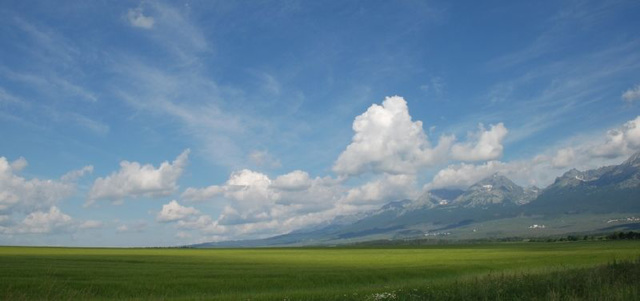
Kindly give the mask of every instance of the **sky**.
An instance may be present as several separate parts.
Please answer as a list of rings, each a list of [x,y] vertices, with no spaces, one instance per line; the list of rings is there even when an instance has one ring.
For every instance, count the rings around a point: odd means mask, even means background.
[[[434,188],[465,188],[495,172],[505,175],[520,185],[545,187],[571,168],[583,170],[621,162],[640,149],[640,16],[640,2],[632,1],[264,1],[5,1],[0,7],[0,245],[131,246],[172,246],[220,240],[262,238],[330,222],[334,217],[372,210],[392,200],[413,199]]]

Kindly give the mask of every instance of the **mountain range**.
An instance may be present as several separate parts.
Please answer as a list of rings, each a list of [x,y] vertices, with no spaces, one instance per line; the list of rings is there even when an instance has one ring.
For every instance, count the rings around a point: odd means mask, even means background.
[[[440,189],[428,191],[415,200],[401,200],[388,203],[376,210],[350,216],[340,216],[327,223],[281,235],[263,239],[198,244],[193,247],[240,247],[314,245],[330,245],[386,239],[423,239],[430,238],[471,239],[493,237],[558,235],[572,233],[590,233],[640,227],[640,195],[640,151],[619,165],[608,166],[586,171],[569,170],[544,189],[533,187],[522,188],[503,175],[494,174],[475,183],[466,190],[452,189]]]

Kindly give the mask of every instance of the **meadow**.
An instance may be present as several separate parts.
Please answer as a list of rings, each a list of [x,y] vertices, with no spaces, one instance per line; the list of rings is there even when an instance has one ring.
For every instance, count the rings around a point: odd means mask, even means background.
[[[77,248],[0,247],[0,299],[8,300],[59,299],[154,299],[281,300],[362,300],[483,299],[489,300],[532,299],[600,299],[605,295],[620,300],[637,298],[640,275],[640,241],[580,241],[547,243],[502,243],[408,247],[267,248],[263,249],[135,249]]]

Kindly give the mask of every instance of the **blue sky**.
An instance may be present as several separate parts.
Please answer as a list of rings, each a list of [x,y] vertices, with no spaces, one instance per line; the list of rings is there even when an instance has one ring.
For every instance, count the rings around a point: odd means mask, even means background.
[[[132,246],[177,245],[204,241],[264,237],[328,221],[336,216],[369,210],[394,199],[416,198],[429,189],[448,187],[464,188],[497,171],[524,185],[546,186],[569,168],[585,169],[620,162],[640,147],[640,4],[636,1],[539,1],[534,3],[507,1],[218,1],[3,1],[0,7],[0,223],[0,244]]]

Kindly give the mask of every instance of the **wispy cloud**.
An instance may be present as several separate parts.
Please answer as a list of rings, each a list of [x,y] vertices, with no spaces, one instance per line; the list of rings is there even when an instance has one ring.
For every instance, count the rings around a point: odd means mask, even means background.
[[[624,92],[621,96],[622,99],[626,102],[631,103],[635,101],[640,100],[640,83],[632,88],[630,88]]]
[[[582,109],[599,102],[612,102],[611,95],[615,90],[616,79],[640,70],[640,56],[635,50],[640,44],[640,39],[593,52],[575,56],[558,61],[553,61],[546,63],[534,64],[528,72],[509,80],[498,82],[490,89],[486,97],[487,105],[483,112],[469,116],[470,120],[494,119],[502,120],[508,124],[511,131],[505,142],[512,143],[526,139],[540,132],[577,118],[576,112],[585,113]]]

